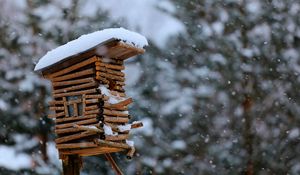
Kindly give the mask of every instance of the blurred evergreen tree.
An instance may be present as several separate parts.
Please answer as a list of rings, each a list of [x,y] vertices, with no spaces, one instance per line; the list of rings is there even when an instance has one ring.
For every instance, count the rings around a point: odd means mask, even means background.
[[[299,2],[293,0],[285,1],[255,1],[251,0],[233,1],[229,0],[221,1],[181,1],[173,0],[178,10],[173,14],[186,25],[186,33],[170,40],[168,46],[157,52],[148,51],[150,59],[142,59],[143,74],[142,78],[147,84],[141,89],[142,98],[146,102],[138,103],[148,110],[142,111],[145,116],[153,117],[154,132],[152,138],[146,138],[141,145],[151,145],[153,151],[142,150],[146,166],[150,159],[153,163],[147,165],[159,174],[226,174],[299,174],[297,159],[299,151],[294,149],[299,143],[299,116],[299,98],[296,90],[299,85],[299,27],[299,19],[296,14],[299,13]]]

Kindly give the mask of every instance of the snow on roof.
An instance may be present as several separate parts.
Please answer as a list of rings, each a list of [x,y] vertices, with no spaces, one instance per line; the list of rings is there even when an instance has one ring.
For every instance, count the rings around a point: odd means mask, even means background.
[[[111,39],[117,39],[121,40],[126,43],[134,46],[140,48],[142,48],[148,45],[147,39],[143,36],[137,33],[127,30],[123,28],[108,28],[110,29],[106,29],[88,34],[80,36],[79,38],[71,41],[48,52],[47,53],[47,54],[42,57],[36,65],[34,70],[37,71],[49,66],[50,66],[66,58],[83,52],[88,50],[98,45],[99,44]]]

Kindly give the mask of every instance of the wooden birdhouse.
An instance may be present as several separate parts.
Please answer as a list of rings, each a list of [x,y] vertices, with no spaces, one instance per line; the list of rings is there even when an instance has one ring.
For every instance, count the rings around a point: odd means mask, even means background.
[[[128,112],[128,105],[132,103],[132,99],[126,96],[124,85],[125,87],[124,61],[133,56],[144,53],[144,48],[147,44],[147,40],[139,34],[121,28],[107,29],[82,36],[49,52],[39,60],[34,71],[40,71],[45,78],[51,81],[53,89],[52,94],[53,100],[49,102],[50,110],[54,112],[48,116],[55,121],[56,146],[62,159],[68,159],[69,155],[88,156],[118,152],[125,152],[130,159],[133,155],[134,151],[134,145],[128,140],[131,129],[141,127],[143,123],[139,122],[130,123],[131,117]]]

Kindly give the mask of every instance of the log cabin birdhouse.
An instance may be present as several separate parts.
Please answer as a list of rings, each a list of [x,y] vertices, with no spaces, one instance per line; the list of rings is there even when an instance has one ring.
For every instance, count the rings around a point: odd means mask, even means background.
[[[49,102],[50,110],[54,112],[47,116],[55,121],[56,146],[62,160],[70,155],[87,156],[117,152],[125,152],[129,158],[133,156],[134,150],[134,146],[132,142],[128,140],[130,130],[142,126],[142,122],[129,122],[131,118],[128,112],[128,105],[132,103],[132,99],[126,96],[124,85],[125,87],[124,61],[133,56],[144,53],[144,47],[148,44],[146,39],[142,35],[120,28],[115,28],[111,29],[107,29],[82,36],[49,52],[39,60],[34,71],[40,71],[45,78],[51,81],[53,89],[52,94],[53,100]]]

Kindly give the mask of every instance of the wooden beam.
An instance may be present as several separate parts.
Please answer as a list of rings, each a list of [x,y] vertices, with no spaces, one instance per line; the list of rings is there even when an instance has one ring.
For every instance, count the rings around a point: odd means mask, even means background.
[[[82,114],[86,113],[85,112],[86,104],[86,94],[83,94],[82,97]]]
[[[95,114],[100,114],[100,109],[96,109],[96,110],[85,111],[84,115]]]
[[[76,72],[69,74],[58,77],[51,79],[51,81],[56,82],[62,81],[66,80],[73,79],[83,76],[90,75],[95,73],[95,69],[93,68],[89,68],[91,69],[87,69],[82,71]]]
[[[146,51],[144,49],[140,48],[127,44],[123,42],[120,42],[118,43],[121,47],[132,50],[138,53],[138,54],[142,54]]]
[[[78,116],[74,117],[69,117],[56,119],[55,122],[56,123],[60,123],[70,121],[68,122],[73,121],[85,120],[88,119],[95,118],[98,116],[95,114],[91,115],[86,115],[83,117]]]
[[[74,124],[80,125],[87,124],[94,124],[98,122],[98,119],[94,118],[89,119],[83,120],[76,122],[75,122],[64,124],[58,124],[54,127],[57,129],[61,129],[71,127],[73,127]]]
[[[49,110],[56,111],[62,111],[66,108],[62,107],[50,107]]]
[[[127,111],[128,109],[128,107],[126,106],[113,106],[109,103],[108,102],[104,102],[104,103],[103,107],[109,110],[116,109],[114,110]]]
[[[66,158],[62,160],[63,166],[63,175],[80,175],[80,170],[82,165],[82,161],[80,156],[78,155],[68,155],[70,156],[65,156]]]
[[[50,101],[48,102],[50,106],[57,105],[58,105],[61,104],[59,105],[64,104],[63,101],[51,100],[53,101]]]
[[[100,76],[101,78],[101,76],[109,79],[120,81],[125,81],[125,78],[121,76],[111,74],[98,71],[96,71],[96,77]]]
[[[64,81],[54,82],[52,83],[53,87],[56,87],[65,86],[79,84],[87,83],[95,80],[93,79],[95,78],[90,77],[89,78],[85,78],[72,80]]]
[[[97,76],[94,78],[100,81],[104,84],[109,84],[109,82],[105,77]]]
[[[49,113],[48,118],[55,118],[65,116],[65,111],[62,112],[54,114],[50,114]]]
[[[89,90],[84,90],[72,92],[62,93],[57,94],[53,94],[53,97],[56,98],[60,97],[73,96],[79,95],[86,94],[96,93],[98,91],[95,89],[87,89]]]
[[[105,116],[104,118],[104,122],[120,123],[128,123],[129,119],[127,118],[115,117],[111,117]]]
[[[124,86],[125,86],[125,82],[118,81],[114,82],[117,84],[115,85]]]
[[[98,145],[105,145],[107,146],[121,148],[128,149],[132,148],[130,146],[124,143],[121,143],[109,141],[98,139],[94,139],[94,142]]]
[[[131,123],[131,129],[143,127],[143,123],[140,121],[136,121],[138,122],[134,122],[132,125]]]
[[[95,135],[95,133],[87,131],[79,133],[66,136],[65,136],[55,139],[56,144],[62,143],[78,139],[93,135]]]
[[[116,65],[100,62],[95,62],[96,67],[97,66],[101,66],[109,69],[118,70],[123,70],[126,68],[122,65]]]
[[[58,93],[68,92],[76,90],[84,89],[92,87],[97,87],[98,85],[99,84],[95,81],[93,81],[88,83],[87,83],[73,86],[65,88],[58,89],[53,91],[53,93],[57,94]]]
[[[113,90],[123,93],[125,93],[125,90],[122,86],[116,85],[114,87],[113,85]]]
[[[125,77],[125,73],[121,72],[123,71],[117,70],[109,69],[104,66],[96,66],[96,71],[103,73],[109,73],[107,74],[123,77]]]
[[[60,100],[52,100],[54,101],[50,101],[49,104],[50,106],[54,106],[55,108],[55,105],[63,105],[64,103],[64,101]],[[67,101],[67,105],[72,105],[76,103],[81,103],[82,101],[82,99],[74,99],[76,100],[71,100]]]
[[[117,165],[112,156],[110,155],[112,154],[104,154],[106,159],[107,159],[107,160],[111,165],[113,169],[117,175],[124,175],[121,170]]]
[[[107,135],[105,135],[105,140],[112,141],[116,141],[125,140],[129,138],[129,134],[119,134],[115,136]]]
[[[80,129],[82,131],[88,131],[98,133],[104,133],[103,129],[98,128],[96,127],[86,126],[78,125],[74,125],[74,127]]]
[[[81,156],[90,156],[97,155],[101,154],[108,153],[118,152],[125,151],[124,148],[107,147],[103,146],[92,148],[76,149],[63,149],[59,150],[60,153],[66,155],[70,155],[77,154]]]
[[[58,134],[64,134],[77,132],[82,131],[82,129],[71,127],[72,128],[57,129],[55,129],[55,133]],[[100,126],[98,124],[94,124],[90,125],[90,124],[87,126],[97,126],[95,127]],[[81,125],[79,126],[83,126],[85,125]]]
[[[133,102],[132,98],[129,98],[127,99],[115,104],[111,104],[112,109],[113,108],[117,108],[125,106],[127,106]]]
[[[91,106],[87,106],[85,107],[85,111],[96,110],[94,109],[99,109],[99,106],[97,105],[93,105]]]
[[[66,74],[75,70],[81,68],[94,62],[98,59],[96,58],[98,57],[94,56],[84,61],[80,62],[76,64],[66,68],[54,73],[49,75],[47,78],[53,79],[55,77]]]
[[[111,123],[104,123],[107,125],[111,127],[114,132],[120,132],[119,126],[123,126],[122,125]],[[129,129],[132,129],[139,128],[143,126],[143,123],[139,121],[137,122],[136,122],[132,124],[131,123],[131,128]]]
[[[99,103],[99,99],[97,98],[95,99],[91,99],[85,100],[85,103],[88,104],[92,104]]]
[[[74,112],[74,116],[78,116],[78,104],[74,103],[73,106]]]
[[[81,143],[73,143],[61,144],[57,144],[56,147],[58,149],[69,149],[80,148],[84,148],[97,147],[97,145],[93,142],[85,142]]]
[[[129,116],[128,111],[119,111],[111,110],[103,109],[103,114],[105,115],[117,117],[123,117],[128,118]]]
[[[66,97],[63,97],[64,106],[65,116],[68,117],[69,117],[68,107],[67,104]]]
[[[131,147],[126,155],[127,155],[127,158],[130,159],[132,158],[135,152],[135,149],[132,145]]]
[[[97,98],[102,99],[104,96],[101,94],[98,94],[94,95],[88,95],[84,96],[88,99],[91,98],[93,99]]]
[[[110,93],[115,96],[126,97],[126,94],[124,93],[119,92],[111,90],[110,89]]]

